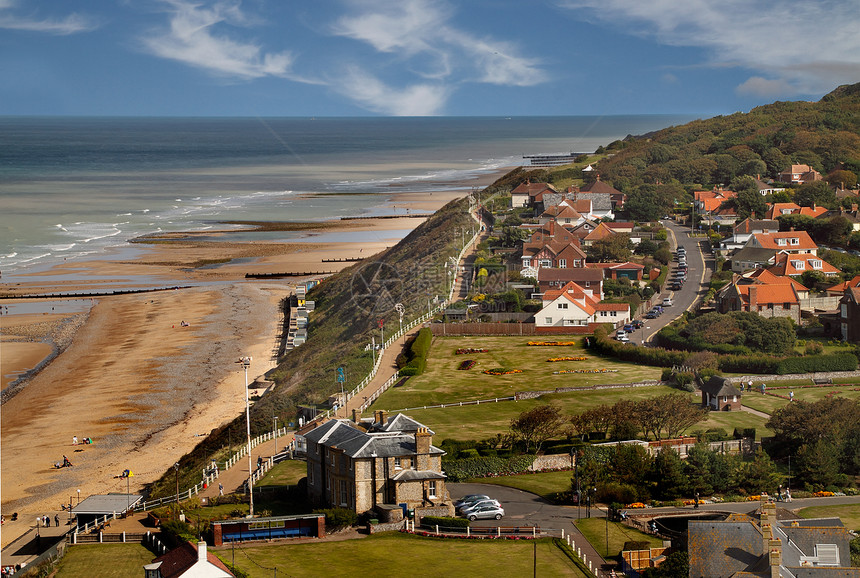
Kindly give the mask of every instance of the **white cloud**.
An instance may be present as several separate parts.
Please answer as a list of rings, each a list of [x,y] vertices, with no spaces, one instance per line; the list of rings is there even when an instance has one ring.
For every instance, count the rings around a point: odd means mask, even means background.
[[[254,20],[241,11],[237,3],[217,2],[208,6],[186,0],[166,0],[170,7],[170,18],[169,29],[148,36],[143,41],[145,48],[156,56],[181,62],[217,75],[245,79],[251,79],[269,76],[288,77],[294,58],[289,52],[264,53],[259,45],[230,37],[224,30],[231,25],[245,25]]]
[[[860,11],[855,0],[785,0],[775,5],[769,0],[651,0],[647,2],[631,2],[627,0],[561,0],[561,5],[571,9],[574,16],[597,19],[634,35],[651,37],[666,45],[700,47],[708,51],[711,65],[720,66],[729,64],[759,72],[737,88],[738,93],[774,96],[798,94],[814,94],[827,91],[839,84],[857,81],[860,75]]]
[[[333,86],[344,95],[371,111],[394,116],[430,116],[440,114],[449,94],[449,90],[446,86],[424,83],[411,85],[401,88],[395,88],[387,85],[372,74],[357,67],[349,67],[346,72]]]
[[[406,72],[420,76],[454,84],[474,82],[511,86],[531,86],[547,80],[537,60],[521,56],[516,46],[510,43],[478,38],[475,34],[459,29],[451,24],[454,14],[446,3],[427,0],[403,0],[396,4],[383,0],[355,0],[350,5],[353,9],[352,14],[341,17],[333,28],[335,34],[367,43],[381,53],[394,54],[398,65],[406,62]]]
[[[61,18],[41,18],[34,15],[24,16],[16,13],[17,3],[13,0],[0,0],[0,28],[46,33],[56,35],[67,35],[94,30],[97,26],[96,22],[91,18],[75,13],[70,14]]]

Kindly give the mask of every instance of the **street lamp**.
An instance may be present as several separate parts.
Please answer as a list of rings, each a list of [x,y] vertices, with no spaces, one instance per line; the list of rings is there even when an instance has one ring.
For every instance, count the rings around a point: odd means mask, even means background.
[[[394,307],[396,311],[397,311],[399,315],[400,332],[402,335],[402,323],[405,310],[405,309],[402,303],[397,303]]]
[[[253,490],[253,475],[251,449],[250,424],[248,389],[248,369],[252,360],[251,356],[243,356],[236,362],[241,364],[244,370],[245,382],[244,395],[245,393],[246,417],[247,448],[249,471],[248,485],[250,500],[249,517],[254,517]]]
[[[176,494],[176,505],[174,513],[174,520],[178,519],[179,503],[179,479],[178,475],[180,463],[175,461],[174,466],[175,472]]]
[[[77,489],[77,503],[79,506],[80,502],[80,496],[81,490],[79,489]]]

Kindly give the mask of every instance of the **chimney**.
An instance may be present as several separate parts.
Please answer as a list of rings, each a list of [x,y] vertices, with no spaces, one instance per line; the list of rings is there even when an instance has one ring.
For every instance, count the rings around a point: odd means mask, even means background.
[[[780,567],[782,563],[782,555],[781,541],[778,539],[771,539],[769,542],[769,547],[768,551],[770,566],[770,574],[771,578],[780,578]]]
[[[380,424],[384,424],[387,418],[387,412],[384,410],[374,410],[374,422]]]
[[[551,219],[549,222],[549,235],[550,237],[554,237],[555,233],[555,219]]]
[[[422,471],[430,469],[429,459],[432,436],[427,429],[428,428],[422,426],[418,428],[415,433],[416,454],[415,463],[416,470]]]
[[[205,541],[200,541],[197,545],[198,558],[198,562],[208,562],[207,551],[207,545]]]
[[[751,285],[749,289],[749,311],[753,312],[757,311],[757,288],[755,285]]]
[[[751,211],[750,216],[750,220],[755,220],[756,216],[755,211]]]

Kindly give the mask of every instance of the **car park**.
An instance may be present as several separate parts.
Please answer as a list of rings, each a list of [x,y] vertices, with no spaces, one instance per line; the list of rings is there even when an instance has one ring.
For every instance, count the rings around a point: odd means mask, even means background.
[[[471,511],[467,514],[463,515],[471,521],[479,519],[493,519],[500,520],[505,514],[504,509],[499,505],[496,506],[492,505],[486,505]]]

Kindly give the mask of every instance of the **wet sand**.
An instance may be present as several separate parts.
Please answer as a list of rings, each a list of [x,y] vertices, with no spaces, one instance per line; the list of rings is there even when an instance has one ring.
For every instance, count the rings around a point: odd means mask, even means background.
[[[424,219],[401,218],[325,222],[297,242],[234,242],[228,233],[223,239],[202,241],[189,237],[164,243],[138,245],[92,261],[64,263],[38,275],[18,277],[0,286],[0,294],[44,294],[77,290],[96,291],[191,284],[199,284],[187,289],[98,297],[89,313],[4,315],[0,319],[0,359],[3,374],[25,371],[57,344],[59,328],[73,319],[86,321],[62,347],[62,352],[0,407],[2,451],[2,511],[7,520],[2,533],[3,547],[26,530],[26,522],[12,526],[8,521],[12,512],[19,512],[23,520],[59,511],[80,488],[81,498],[98,493],[125,492],[125,481],[114,477],[126,469],[133,470],[132,493],[161,476],[177,459],[192,449],[210,431],[241,413],[244,407],[244,375],[235,363],[239,356],[253,356],[249,381],[275,366],[281,319],[278,303],[290,293],[298,277],[259,281],[244,278],[247,273],[337,271],[353,263],[323,263],[321,259],[366,258],[398,242],[402,230],[417,227]],[[435,210],[463,192],[420,197],[398,192],[391,201],[398,209]],[[362,232],[359,242],[315,242],[333,232]],[[73,436],[94,438],[93,445],[72,445]],[[65,455],[75,464],[73,468],[52,468]],[[14,307],[21,301],[0,298],[0,304]]]

